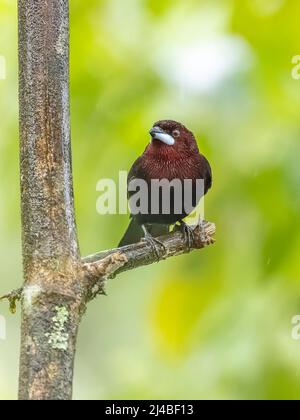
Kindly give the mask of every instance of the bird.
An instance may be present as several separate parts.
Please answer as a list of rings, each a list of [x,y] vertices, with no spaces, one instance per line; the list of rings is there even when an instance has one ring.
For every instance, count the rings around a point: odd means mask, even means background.
[[[200,153],[195,137],[192,132],[179,122],[172,120],[161,120],[154,123],[150,131],[150,141],[144,152],[133,164],[128,174],[127,184],[129,205],[131,213],[131,221],[119,244],[119,247],[137,243],[144,239],[153,249],[159,261],[161,252],[158,245],[164,246],[157,238],[169,233],[171,226],[178,223],[186,236],[190,247],[193,231],[183,220],[194,210],[201,198],[212,187],[212,172],[210,164],[204,155]],[[184,181],[190,180],[190,190],[191,204],[188,209],[183,205],[188,188]],[[136,200],[138,188],[132,185],[147,186],[147,191]],[[169,197],[163,189],[156,186],[163,184],[164,180],[170,183]],[[202,180],[203,189],[197,190],[197,180]],[[154,185],[157,193],[154,197],[153,190]],[[166,209],[162,206],[166,205]]]

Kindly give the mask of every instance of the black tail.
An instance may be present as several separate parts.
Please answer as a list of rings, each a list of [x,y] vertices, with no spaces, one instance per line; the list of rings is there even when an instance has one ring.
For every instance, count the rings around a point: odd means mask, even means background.
[[[140,224],[138,224],[136,220],[132,218],[128,227],[122,239],[119,244],[119,248],[120,247],[140,242],[144,235]]]
[[[119,248],[120,247],[140,242],[144,235],[143,229],[142,229],[141,225],[137,222],[135,218],[132,218],[130,223],[122,239],[119,244]],[[153,237],[157,237],[169,234],[169,225],[158,224],[146,225],[148,231]]]

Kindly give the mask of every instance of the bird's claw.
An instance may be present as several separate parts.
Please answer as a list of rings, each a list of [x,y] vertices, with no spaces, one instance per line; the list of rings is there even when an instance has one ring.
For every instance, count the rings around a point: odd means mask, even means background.
[[[186,222],[181,221],[180,226],[189,250],[191,250],[194,240],[194,232],[192,227],[185,223]]]
[[[158,262],[165,258],[164,257],[166,250],[166,248],[164,244],[156,238],[151,235],[145,228],[144,231],[144,236],[143,240],[148,243],[151,248],[155,254],[156,258],[157,258],[157,262]],[[161,249],[161,247],[163,250],[163,255]]]

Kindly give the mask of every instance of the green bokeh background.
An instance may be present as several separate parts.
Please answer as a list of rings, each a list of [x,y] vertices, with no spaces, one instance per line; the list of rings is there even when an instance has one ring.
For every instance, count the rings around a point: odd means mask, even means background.
[[[128,222],[127,216],[101,216],[96,213],[97,181],[102,178],[118,179],[118,170],[127,170],[148,141],[147,131],[157,119],[167,118],[178,119],[194,131],[202,151],[211,161],[214,174],[214,186],[206,200],[206,218],[217,223],[217,244],[205,250],[121,275],[107,286],[108,297],[101,297],[90,305],[81,325],[75,371],[74,397],[78,399],[148,398],[193,399],[282,399],[300,397],[300,342],[291,339],[292,317],[300,312],[300,193],[300,122],[300,81],[292,78],[292,57],[300,54],[300,2],[293,0],[186,0],[71,0],[71,93],[74,182],[78,230],[82,255],[115,246]],[[22,280],[20,230],[18,158],[17,48],[17,9],[15,0],[0,0],[0,55],[6,59],[6,80],[0,80],[0,112],[1,128],[0,151],[0,293],[19,286]],[[0,312],[7,322],[7,340],[0,342],[0,399],[16,398],[19,343],[19,310],[16,316],[10,315],[5,304],[1,304]]]

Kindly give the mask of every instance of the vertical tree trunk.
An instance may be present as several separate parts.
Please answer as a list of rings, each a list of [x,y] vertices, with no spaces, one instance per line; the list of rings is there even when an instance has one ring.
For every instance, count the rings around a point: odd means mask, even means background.
[[[68,0],[19,0],[19,73],[20,129],[21,193],[24,278],[24,286],[22,298],[22,322],[19,394],[19,399],[70,399],[72,394],[72,383],[76,336],[84,300],[81,288],[82,273],[74,217],[70,138],[69,97],[69,7]]]

